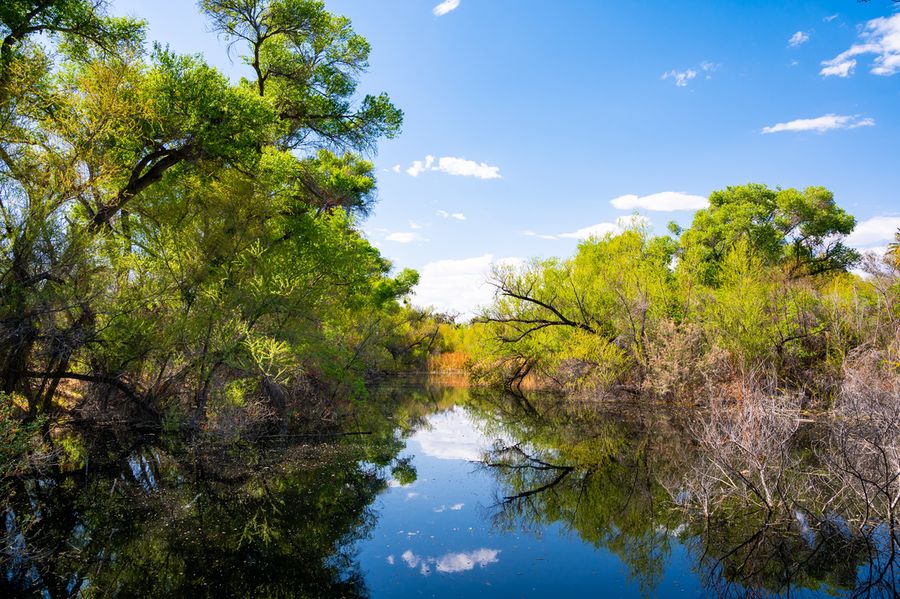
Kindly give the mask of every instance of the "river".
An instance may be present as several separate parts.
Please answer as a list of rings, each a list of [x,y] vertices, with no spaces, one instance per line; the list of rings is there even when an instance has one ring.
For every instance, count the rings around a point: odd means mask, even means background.
[[[350,597],[581,597],[896,596],[898,587],[897,534],[889,516],[846,498],[839,505],[810,486],[797,466],[823,477],[825,457],[811,458],[828,434],[814,424],[794,433],[789,463],[783,453],[776,472],[734,467],[735,476],[774,480],[784,500],[767,508],[759,499],[709,482],[724,479],[735,457],[710,456],[696,430],[697,415],[674,408],[641,406],[627,401],[597,404],[540,396],[513,396],[458,386],[409,382],[388,385],[357,405],[342,434],[285,438],[228,447],[110,431],[71,433],[63,463],[6,483],[4,503],[5,539],[1,596]]]

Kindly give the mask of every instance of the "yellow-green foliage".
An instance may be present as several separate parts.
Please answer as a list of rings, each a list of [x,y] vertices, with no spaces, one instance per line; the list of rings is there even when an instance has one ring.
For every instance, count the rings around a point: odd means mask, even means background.
[[[472,352],[473,372],[488,382],[514,382],[526,373],[546,382],[569,387],[627,385],[634,388],[690,397],[702,386],[729,386],[735,378],[750,379],[765,374],[774,384],[805,390],[812,396],[826,397],[835,387],[846,357],[863,344],[882,349],[895,342],[900,316],[900,287],[897,267],[890,260],[866,262],[871,275],[864,279],[847,271],[860,257],[839,240],[851,231],[855,220],[837,207],[830,192],[821,188],[774,190],[755,184],[712,193],[710,208],[698,212],[691,228],[678,233],[679,239],[652,236],[638,227],[582,242],[573,258],[536,260],[518,268],[507,266],[495,269],[494,282],[498,289],[494,302],[477,321]]]
[[[369,46],[345,18],[329,14],[322,3],[296,0],[261,0],[248,12],[230,2],[204,1],[200,7],[216,31],[235,42],[234,49],[250,58],[256,77],[233,82],[198,56],[184,56],[145,42],[141,22],[107,17],[103,1],[69,0],[62,2],[14,3],[0,12],[0,30],[24,33],[7,36],[0,65],[0,154],[4,196],[0,211],[3,233],[0,237],[0,331],[0,382],[7,391],[22,391],[33,413],[54,413],[59,390],[74,384],[94,384],[105,395],[147,414],[203,422],[210,398],[238,399],[228,382],[254,377],[278,407],[286,396],[297,400],[311,379],[329,397],[347,388],[358,391],[369,372],[397,367],[405,344],[418,351],[425,324],[402,303],[418,279],[412,270],[392,274],[392,265],[359,233],[359,222],[372,209],[376,187],[374,165],[360,155],[398,132],[403,117],[386,95],[357,95],[358,76],[368,62]]]
[[[563,378],[566,384],[586,382],[608,384],[620,379],[630,369],[644,370],[647,365],[647,341],[661,320],[674,310],[673,280],[670,265],[675,244],[665,238],[653,238],[644,230],[634,228],[620,234],[590,239],[580,244],[576,255],[568,260],[533,261],[522,269],[507,267],[495,271],[499,290],[496,302],[481,318],[494,340],[494,347],[500,358],[512,357],[538,374]]]
[[[42,421],[38,420],[27,423],[23,423],[18,413],[19,407],[13,397],[0,391],[0,479],[7,475],[14,473],[24,466],[29,455],[39,443]]]

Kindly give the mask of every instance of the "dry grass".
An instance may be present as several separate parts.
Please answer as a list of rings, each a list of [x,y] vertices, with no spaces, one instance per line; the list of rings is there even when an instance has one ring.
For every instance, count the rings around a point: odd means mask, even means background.
[[[429,373],[456,373],[465,372],[470,358],[467,352],[460,351],[453,351],[428,356],[427,369]]]

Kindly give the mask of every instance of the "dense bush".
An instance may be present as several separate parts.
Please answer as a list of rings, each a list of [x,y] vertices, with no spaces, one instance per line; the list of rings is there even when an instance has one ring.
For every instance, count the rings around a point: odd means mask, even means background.
[[[205,1],[200,4],[215,29],[241,51],[252,75],[235,84],[197,56],[180,56],[158,46],[146,50],[142,22],[106,17],[103,1],[57,0],[50,2],[15,2],[0,11],[0,220],[0,390],[26,397],[30,418],[79,408],[202,427],[213,410],[216,427],[223,427],[222,414],[254,413],[285,419],[309,397],[343,397],[360,390],[367,374],[400,366],[419,338],[407,340],[420,316],[402,304],[418,277],[412,270],[392,275],[391,266],[356,228],[375,200],[374,169],[362,154],[398,132],[403,114],[383,95],[357,96],[357,78],[367,66],[369,47],[345,18],[330,14],[315,0]]]
[[[743,383],[764,378],[776,380],[776,387],[799,391],[806,402],[830,402],[843,379],[847,356],[864,348],[896,355],[900,320],[900,275],[894,258],[865,257],[863,276],[849,272],[862,258],[841,242],[856,221],[836,205],[830,192],[821,188],[773,190],[761,185],[748,185],[711,193],[709,209],[699,210],[690,229],[673,229],[677,237],[655,237],[639,227],[582,242],[573,258],[534,261],[523,267],[500,266],[494,271],[495,299],[478,320],[481,340],[472,350],[474,375],[489,382],[518,385],[524,380],[565,388],[622,389],[672,398],[700,400],[728,389],[736,397]],[[888,372],[897,367],[886,360],[881,366]]]

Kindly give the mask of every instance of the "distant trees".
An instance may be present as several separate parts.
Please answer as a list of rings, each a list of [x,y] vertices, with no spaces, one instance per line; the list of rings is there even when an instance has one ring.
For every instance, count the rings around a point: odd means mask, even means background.
[[[900,229],[894,234],[895,241],[889,244],[888,249],[888,254],[891,258],[896,267],[900,268]]]
[[[896,343],[893,309],[898,286],[885,279],[898,276],[886,271],[870,282],[848,273],[861,257],[842,241],[853,229],[856,220],[835,204],[832,193],[821,187],[779,190],[752,183],[711,193],[709,208],[698,211],[690,228],[672,230],[679,237],[654,237],[639,227],[582,242],[572,259],[534,261],[521,268],[500,267],[494,271],[495,299],[479,318],[482,341],[475,348],[474,372],[485,379],[517,386],[527,377],[566,388],[617,388],[638,392],[652,392],[668,397],[701,398],[702,390],[755,379],[763,372],[776,378],[779,384],[804,391],[808,400],[826,400],[841,377],[841,364],[850,351],[866,342],[882,348]]]
[[[383,93],[355,100],[358,77],[367,66],[369,47],[346,19],[326,12],[321,2],[302,0],[203,1],[201,5],[216,30],[236,44],[253,75],[234,84],[197,56],[180,56],[158,46],[146,51],[142,23],[106,16],[104,1],[56,0],[4,3],[0,13],[0,390],[27,401],[30,416],[54,412],[61,392],[102,409],[113,400],[145,418],[177,413],[201,427],[212,404],[263,401],[285,418],[285,402],[305,389],[359,388],[356,382],[369,370],[392,366],[386,343],[402,331],[402,300],[418,279],[412,271],[390,276],[391,265],[356,231],[356,221],[371,211],[376,189],[372,163],[357,154],[398,133],[403,115]]]

